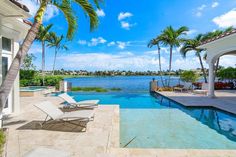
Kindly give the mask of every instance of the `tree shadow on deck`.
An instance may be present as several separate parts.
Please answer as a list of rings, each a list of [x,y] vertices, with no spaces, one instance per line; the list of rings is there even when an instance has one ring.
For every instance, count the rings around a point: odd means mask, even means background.
[[[70,132],[84,132],[86,131],[87,123],[89,122],[83,121],[84,122],[78,121],[71,121],[74,123],[63,122],[59,122],[57,121],[43,124],[44,121],[32,121],[16,129],[19,130],[44,130],[53,131]]]

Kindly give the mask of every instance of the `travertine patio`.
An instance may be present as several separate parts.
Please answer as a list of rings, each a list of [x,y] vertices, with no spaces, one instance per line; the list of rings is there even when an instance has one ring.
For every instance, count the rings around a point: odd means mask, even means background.
[[[144,157],[160,157],[164,156],[179,157],[200,157],[205,156],[209,157],[230,156],[236,156],[236,150],[198,150],[186,149],[188,150],[180,149],[137,149],[119,148],[119,106],[115,105],[101,105],[96,109],[94,121],[88,123],[87,130],[86,132],[80,132],[79,129],[71,128],[71,130],[67,127],[59,127],[55,128],[49,127],[46,129],[39,129],[37,122],[44,120],[45,116],[42,112],[35,108],[32,104],[45,100],[50,100],[55,104],[59,104],[63,101],[56,97],[31,97],[27,98],[21,98],[22,112],[18,115],[14,115],[5,120],[5,127],[9,128],[7,144],[7,157],[21,157],[29,151],[38,147],[44,147],[62,150],[70,153],[72,157]]]
[[[208,96],[199,94],[194,94],[190,92],[159,92],[160,94],[165,96],[175,101],[180,103],[185,106],[194,107],[214,107],[230,113],[236,114],[236,90],[218,90],[214,92],[216,96],[215,98],[209,98]]]

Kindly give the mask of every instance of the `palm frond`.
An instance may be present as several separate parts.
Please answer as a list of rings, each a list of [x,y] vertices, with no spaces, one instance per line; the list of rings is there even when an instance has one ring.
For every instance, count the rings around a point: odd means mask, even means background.
[[[50,24],[46,26],[40,25],[39,30],[36,37],[36,40],[40,41],[44,41],[47,40],[48,37],[47,36],[49,32],[49,31],[53,25],[54,24]]]
[[[61,4],[57,3],[59,2],[54,1],[53,4],[55,6],[63,13],[65,17],[68,24],[67,37],[70,41],[72,39],[75,33],[75,31],[77,28],[77,20],[75,16],[75,14],[72,9],[71,7],[71,3],[70,0],[63,0]]]
[[[88,15],[90,20],[90,29],[91,31],[98,27],[98,23],[99,23],[98,17],[96,13],[96,12],[93,7],[89,2],[88,0],[74,0],[74,3],[75,1],[78,5],[82,6],[81,7],[84,11],[85,15]],[[98,0],[95,0],[95,2],[98,6],[99,2]]]

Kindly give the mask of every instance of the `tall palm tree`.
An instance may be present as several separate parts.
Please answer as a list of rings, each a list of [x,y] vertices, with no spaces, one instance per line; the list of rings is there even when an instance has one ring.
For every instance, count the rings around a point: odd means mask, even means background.
[[[74,34],[77,27],[77,24],[76,15],[72,8],[72,5],[75,4],[81,7],[86,15],[88,15],[88,16],[90,20],[90,30],[91,30],[95,29],[98,25],[98,17],[95,10],[93,6],[89,0],[35,0],[39,2],[39,8],[36,13],[34,17],[34,21],[24,40],[17,53],[15,58],[13,60],[9,70],[6,76],[6,78],[3,82],[0,88],[0,113],[1,113],[7,101],[8,96],[13,86],[15,80],[19,71],[21,65],[29,49],[36,37],[40,26],[42,23],[45,12],[48,5],[53,5],[56,7],[63,13],[68,24],[67,34],[67,38],[71,40],[72,39]],[[96,8],[100,9],[99,6],[99,2],[102,0],[92,0],[95,4]]]
[[[207,78],[206,74],[202,60],[201,53],[203,50],[204,49],[199,49],[198,47],[200,44],[202,40],[203,36],[204,35],[200,34],[198,35],[193,39],[186,40],[183,45],[180,51],[180,52],[184,58],[186,58],[186,54],[189,52],[193,52],[194,51],[196,56],[198,57],[201,67],[203,74],[203,78],[204,76],[205,83],[207,83]]]
[[[149,41],[148,45],[146,45],[150,48],[152,48],[155,44],[157,46],[158,52],[159,66],[159,71],[162,84],[163,87],[165,87],[164,82],[162,76],[162,71],[161,62],[161,58],[160,49],[161,51],[159,37],[158,37],[156,38],[155,38]]]
[[[45,45],[47,40],[48,42],[49,38],[49,30],[51,29],[52,25],[52,24],[48,25],[44,27],[43,25],[40,25],[39,30],[35,39],[38,41],[40,41],[42,45],[42,70],[43,84],[44,86],[45,80]]]
[[[186,35],[186,33],[190,30],[187,27],[183,26],[176,30],[171,26],[170,26],[168,27],[162,31],[162,33],[159,38],[160,38],[161,43],[166,46],[169,46],[170,51],[169,66],[169,76],[167,86],[171,85],[170,84],[170,78],[172,67],[172,60],[173,48],[181,46],[179,45],[185,41],[185,39],[181,37],[184,35]]]
[[[51,48],[54,47],[55,49],[54,59],[53,66],[52,74],[54,75],[55,66],[57,54],[59,50],[68,50],[67,46],[63,43],[62,42],[64,37],[63,35],[59,36],[57,36],[54,32],[50,32],[49,35],[49,40],[47,46]]]

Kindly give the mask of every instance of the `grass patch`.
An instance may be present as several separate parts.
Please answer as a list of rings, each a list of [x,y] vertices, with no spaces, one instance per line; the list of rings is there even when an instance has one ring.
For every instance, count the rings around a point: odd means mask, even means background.
[[[108,90],[104,88],[98,87],[72,87],[71,91],[72,89],[72,91],[76,91],[91,92],[108,92]]]
[[[119,88],[110,88],[111,91],[121,91],[123,89]]]
[[[0,133],[0,153],[2,154],[4,146],[6,139],[6,137],[4,132],[1,128]]]

